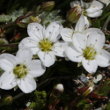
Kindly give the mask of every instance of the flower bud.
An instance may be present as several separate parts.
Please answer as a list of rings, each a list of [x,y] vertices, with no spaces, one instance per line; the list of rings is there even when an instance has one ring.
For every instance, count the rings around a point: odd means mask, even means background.
[[[97,83],[104,77],[100,74],[97,75],[97,76],[93,78],[93,82],[96,83]]]
[[[31,23],[32,22],[36,22],[40,23],[41,21],[41,20],[38,16],[34,17],[35,16],[30,16]]]
[[[55,4],[55,2],[53,1],[50,1],[42,3],[41,8],[45,11],[50,11],[54,8]]]
[[[76,23],[80,16],[82,12],[82,10],[80,6],[78,5],[68,11],[67,16],[67,20],[72,23]]]
[[[8,50],[9,48],[2,45],[7,45],[8,43],[8,41],[4,38],[0,38],[0,43],[1,47],[0,45],[0,51]]]
[[[59,91],[59,92],[63,92],[64,91],[64,87],[63,84],[57,84],[55,87],[55,89]]]
[[[13,99],[13,97],[12,96],[8,96],[3,99],[3,103],[7,105],[11,103],[12,103]]]
[[[4,44],[8,44],[8,41],[4,38],[0,38],[0,45]]]

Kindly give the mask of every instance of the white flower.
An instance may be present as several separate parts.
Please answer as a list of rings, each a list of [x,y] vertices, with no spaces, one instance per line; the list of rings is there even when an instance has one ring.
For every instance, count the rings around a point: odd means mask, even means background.
[[[6,53],[0,55],[0,66],[4,71],[5,72],[1,75],[0,80],[0,88],[7,90],[14,88],[16,86],[17,86],[25,93],[29,93],[36,89],[36,81],[34,79],[35,77],[39,77],[40,76],[45,72],[45,68],[42,67],[40,60],[32,60],[32,55],[30,51],[25,50],[21,50],[17,52],[16,56]]]
[[[63,28],[61,32],[62,37],[64,41],[71,42],[71,37],[72,39],[75,34],[73,34],[77,32],[81,32],[81,33],[87,28],[90,26],[90,23],[87,17],[87,16],[93,18],[101,16],[103,9],[102,11],[103,5],[102,3],[95,0],[92,1],[94,2],[88,3],[88,7],[86,3],[86,6],[84,2],[83,3],[83,7],[82,5],[81,7],[82,3],[79,2],[81,1],[74,1],[70,3],[71,8],[75,8],[77,5],[77,9],[79,6],[79,10],[80,9],[82,13],[76,25],[75,30],[68,28]]]
[[[102,12],[103,12],[102,7],[103,9],[103,4],[101,2],[94,0],[92,1],[94,2],[88,3],[88,6],[86,2],[86,5],[84,2],[83,5],[84,4],[83,8],[81,5],[81,3],[79,1],[75,1],[74,3],[74,1],[70,3],[71,8],[75,7],[76,6],[77,6],[82,7],[82,11],[82,14],[86,16],[85,17],[87,16],[91,18],[95,18],[101,16]]]
[[[102,14],[103,10],[102,11],[103,5],[103,4],[95,0],[91,3],[91,4],[89,8],[87,9],[86,10],[87,16],[91,17],[92,18],[98,17]]]
[[[65,44],[62,42],[60,42],[58,41],[60,37],[59,35],[61,27],[63,27],[58,24],[59,23],[53,22],[45,29],[42,25],[41,25],[37,23],[30,23],[28,26],[28,31],[27,29],[28,35],[31,37],[24,38],[19,45],[19,48],[22,49],[31,49],[31,50],[33,54],[37,54],[40,59],[46,67],[48,67],[54,64],[54,63],[56,59],[55,55],[56,56],[58,56],[63,57],[64,55],[64,48]]]
[[[90,73],[92,73],[96,72],[98,66],[102,67],[106,67],[110,65],[110,53],[103,49],[103,48],[105,41],[105,37],[103,33],[100,29],[94,28],[90,28],[84,31],[86,32],[82,34],[83,33],[76,33],[73,39],[72,44],[68,45],[68,47],[66,49],[66,54],[69,59],[74,62],[81,62],[83,66],[86,70],[87,71]]]
[[[67,28],[63,28],[61,29],[61,33],[60,33],[62,37],[62,39],[66,42],[72,42],[72,38],[76,35],[75,34],[79,33],[83,33],[85,29],[87,29],[89,27],[89,23],[86,17],[82,15],[81,16],[78,21],[75,27],[75,29]]]

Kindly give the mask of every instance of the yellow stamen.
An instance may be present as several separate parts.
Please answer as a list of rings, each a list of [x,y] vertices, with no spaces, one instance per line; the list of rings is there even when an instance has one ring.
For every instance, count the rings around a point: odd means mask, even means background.
[[[50,51],[52,50],[53,44],[50,40],[46,39],[44,39],[40,41],[39,44],[39,48],[43,51],[45,52]]]
[[[83,51],[83,56],[88,60],[94,60],[95,59],[96,53],[95,49],[91,47],[86,47]]]
[[[26,76],[28,72],[28,71],[27,67],[23,64],[18,64],[18,66],[17,64],[13,70],[13,72],[17,77],[18,78],[22,78]]]

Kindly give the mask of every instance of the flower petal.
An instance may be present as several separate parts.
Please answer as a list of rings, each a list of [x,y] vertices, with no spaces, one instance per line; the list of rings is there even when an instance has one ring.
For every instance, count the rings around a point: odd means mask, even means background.
[[[14,66],[12,63],[5,59],[0,59],[0,69],[1,67],[4,71],[8,71],[12,70],[12,69]]]
[[[37,53],[39,49],[37,47],[37,43],[39,42],[30,37],[27,37],[25,38],[21,41],[19,45],[19,49],[30,49],[34,55],[35,54]]]
[[[67,42],[71,42],[72,41],[73,29],[67,28],[62,28],[61,33],[60,33],[62,37],[63,40]]]
[[[90,27],[91,24],[87,17],[87,16],[82,15],[84,16],[85,24],[85,29],[89,27]]]
[[[42,62],[46,67],[48,67],[54,64],[55,62],[55,56],[53,52],[45,52],[39,51],[38,55]]]
[[[58,40],[60,36],[59,37],[61,26],[56,22],[51,22],[53,23],[49,24],[45,31],[45,37],[50,39],[50,40],[54,42]]]
[[[84,58],[83,57],[82,64],[83,66],[87,72],[91,73],[95,73],[98,67],[97,62],[94,60],[87,60]]]
[[[72,42],[74,46],[78,51],[82,52],[82,51],[86,46],[87,39],[87,35],[83,33],[77,33],[79,32],[73,34],[73,40],[72,38],[73,42]]]
[[[76,31],[81,32],[85,30],[85,29],[89,27],[89,25],[90,25],[88,20],[87,20],[86,16],[82,15],[81,15],[75,27],[75,31],[78,32]]]
[[[29,93],[35,90],[37,85],[36,84],[35,80],[33,78],[29,77],[26,77],[23,79],[18,80],[18,87],[25,93]]]
[[[15,63],[16,59],[14,55],[6,53],[4,53],[0,55],[0,59],[5,59],[10,62],[14,65],[15,65]]]
[[[95,28],[90,28],[86,30],[88,38],[87,45],[88,46],[92,46],[98,51],[100,51],[100,48],[101,50],[104,45],[105,41],[105,36],[103,32],[99,29]]]
[[[86,8],[87,13],[92,13],[102,9],[103,8],[103,4],[102,3],[95,0],[94,0],[91,5],[87,10]]]
[[[7,90],[14,88],[17,84],[16,81],[14,74],[10,72],[5,72],[5,74],[4,72],[0,78],[0,88]]]
[[[21,49],[17,52],[16,56],[17,58],[17,63],[26,63],[26,64],[32,60],[32,56],[33,56],[31,52],[32,51]]]
[[[28,35],[31,37],[32,37],[37,40],[43,39],[43,33],[44,29],[42,25],[38,23],[30,23],[27,28]]]
[[[76,50],[75,49],[74,47],[70,46],[68,46],[65,51],[67,56],[71,61],[76,62],[81,62],[82,58],[82,57],[81,53]]]
[[[56,42],[54,45],[54,46],[53,50],[56,56],[64,57],[64,51],[67,44],[64,42]]]
[[[32,60],[28,66],[29,67],[29,71],[30,75],[32,75],[34,77],[38,77],[42,75],[43,73],[44,75],[45,69],[46,71],[45,66],[44,68],[41,64],[41,61],[39,60]]]
[[[14,56],[10,54],[4,53],[5,54],[1,54],[0,57],[0,66],[3,70],[8,71],[12,70],[12,69],[16,63],[16,59],[15,56]]]
[[[97,11],[93,13],[87,13],[87,17],[88,16],[92,18],[99,17],[102,13],[104,11],[100,10],[98,11]]]
[[[97,64],[101,67],[106,67],[110,65],[110,53],[105,50],[102,49],[101,54],[96,57]]]

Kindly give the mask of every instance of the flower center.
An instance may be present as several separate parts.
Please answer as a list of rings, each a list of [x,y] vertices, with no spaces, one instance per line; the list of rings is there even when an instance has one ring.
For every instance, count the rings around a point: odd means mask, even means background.
[[[94,60],[95,59],[96,53],[95,49],[91,47],[86,47],[83,51],[83,56],[88,60]]]
[[[40,49],[45,52],[47,51],[51,51],[53,46],[53,43],[48,39],[44,39],[40,41],[39,44]]]
[[[28,72],[28,71],[27,67],[23,64],[18,64],[18,66],[17,64],[13,70],[13,72],[17,77],[18,78],[22,78],[26,76]]]

